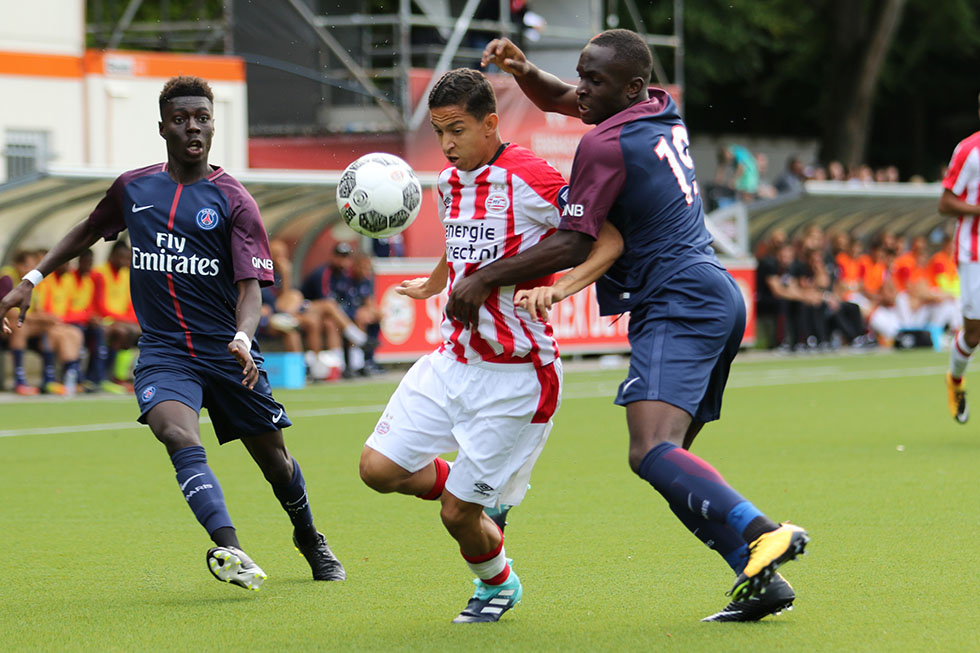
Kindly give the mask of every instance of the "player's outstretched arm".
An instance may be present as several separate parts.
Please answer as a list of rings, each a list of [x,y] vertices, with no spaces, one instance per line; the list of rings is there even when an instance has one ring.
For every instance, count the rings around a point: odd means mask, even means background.
[[[563,81],[553,74],[543,71],[528,60],[523,52],[507,38],[499,38],[491,41],[486,47],[482,55],[481,64],[484,68],[490,64],[495,64],[502,70],[512,75],[524,94],[537,106],[544,111],[556,112],[579,118],[576,93],[576,87]]]
[[[971,204],[962,200],[949,190],[944,189],[939,201],[938,210],[939,214],[956,216],[963,215],[980,215],[980,205]]]
[[[399,294],[418,300],[424,300],[441,292],[446,286],[448,278],[448,266],[445,252],[428,277],[422,277],[402,281],[395,290]]]
[[[86,219],[71,229],[44,257],[35,269],[45,276],[65,263],[76,257],[83,251],[97,242],[101,236],[90,224]],[[23,324],[28,309],[35,284],[26,278],[0,301],[0,316],[4,316],[2,328],[3,333],[12,333],[6,314],[13,308],[19,308],[18,327]]]
[[[242,384],[252,390],[259,377],[258,369],[251,355],[251,343],[259,322],[262,304],[260,287],[257,279],[253,278],[237,281],[238,297],[236,308],[236,315],[237,333],[227,346],[228,351],[234,356],[242,366],[243,370]]]
[[[515,296],[515,302],[528,311],[533,319],[547,320],[549,311],[554,304],[576,293],[600,278],[622,253],[624,244],[621,234],[609,221],[602,224],[598,237],[585,261],[568,272],[550,286],[541,286],[531,289],[518,291]]]

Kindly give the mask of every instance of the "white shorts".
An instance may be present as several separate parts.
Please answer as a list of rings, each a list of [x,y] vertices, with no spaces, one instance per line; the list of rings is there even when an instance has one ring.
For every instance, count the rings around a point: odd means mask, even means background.
[[[460,363],[439,352],[434,352],[417,361],[402,379],[366,444],[408,471],[415,472],[429,464],[440,454],[458,451],[446,483],[446,490],[461,500],[490,507],[500,504],[518,505],[523,499],[533,466],[542,450],[553,424],[552,417],[560,404],[562,373],[561,360],[540,369],[528,364]]]
[[[958,266],[959,277],[960,281],[960,292],[962,308],[962,313],[965,318],[973,320],[980,320],[980,263],[965,263],[961,262]]]

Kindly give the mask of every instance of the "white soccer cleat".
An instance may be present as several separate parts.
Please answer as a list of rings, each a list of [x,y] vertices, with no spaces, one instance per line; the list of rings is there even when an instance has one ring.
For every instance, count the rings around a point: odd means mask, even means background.
[[[213,547],[207,553],[207,561],[209,569],[214,577],[223,582],[228,582],[253,591],[258,591],[267,575],[250,557],[238,548],[228,546],[226,547]]]

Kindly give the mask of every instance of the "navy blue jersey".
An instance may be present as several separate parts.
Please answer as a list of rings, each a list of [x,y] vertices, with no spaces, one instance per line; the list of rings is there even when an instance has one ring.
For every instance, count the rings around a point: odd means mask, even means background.
[[[601,314],[607,315],[633,310],[673,275],[696,263],[708,263],[721,267],[710,246],[713,240],[704,223],[703,207],[688,147],[688,133],[673,101],[665,91],[651,87],[650,99],[617,113],[599,124],[583,137],[576,152],[571,173],[568,203],[563,211],[560,229],[583,232],[596,239],[601,226],[607,219],[622,233],[624,244],[623,254],[596,284]]]
[[[370,297],[374,294],[374,283],[372,277],[358,278],[341,271],[335,271],[330,280],[331,293],[334,298],[348,314],[352,314]]]
[[[227,345],[236,333],[237,281],[256,278],[263,287],[273,283],[273,265],[269,250],[268,238],[255,201],[239,182],[219,168],[205,179],[191,185],[177,184],[169,175],[165,163],[127,172],[117,178],[88,219],[90,224],[109,241],[128,228],[132,252],[130,284],[134,308],[143,333],[140,342],[141,353],[182,353],[206,359],[224,359],[228,357]]]
[[[306,299],[311,300],[318,300],[330,297],[330,285],[331,267],[327,264],[323,264],[311,271],[304,279],[300,288],[301,292]]]

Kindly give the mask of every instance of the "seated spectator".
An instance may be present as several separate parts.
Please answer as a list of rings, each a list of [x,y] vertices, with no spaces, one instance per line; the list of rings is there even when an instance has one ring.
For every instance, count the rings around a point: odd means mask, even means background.
[[[958,268],[954,256],[954,239],[948,235],[943,238],[939,249],[930,258],[927,264],[927,280],[930,287],[940,289],[959,298],[959,287]]]
[[[861,270],[860,293],[873,305],[879,303],[882,289],[886,281],[890,280],[891,272],[891,265],[894,258],[894,251],[886,245],[890,240],[889,234],[881,234],[875,240],[868,254],[862,256],[859,260]]]
[[[382,315],[380,307],[376,300],[374,289],[374,273],[371,258],[363,253],[356,256],[353,271],[355,281],[354,290],[349,296],[347,301],[341,303],[355,324],[367,334],[368,340],[362,347],[364,358],[363,364],[360,368],[360,373],[366,375],[382,371],[382,368],[374,361],[374,353],[379,340]],[[353,315],[347,307],[353,310]]]
[[[367,343],[368,337],[352,320],[340,305],[338,297],[347,294],[346,287],[354,285],[353,268],[353,249],[347,242],[337,242],[330,261],[316,268],[305,278],[301,287],[302,295],[311,302],[321,317],[321,322],[325,329],[326,341],[326,350],[322,358],[325,365],[330,368],[336,368],[342,373],[347,372],[344,340],[358,347]]]
[[[135,348],[142,331],[137,321],[130,293],[130,274],[131,250],[127,242],[118,239],[113,244],[106,262],[96,268],[100,282],[96,289],[97,305],[102,321],[107,346],[106,373],[109,378],[103,384],[103,389],[110,392],[132,391],[132,369],[136,354]]]
[[[795,257],[795,248],[790,244],[784,243],[771,255],[760,260],[757,269],[757,315],[761,318],[773,318],[775,322],[775,345],[784,350],[792,349],[796,344],[805,343],[811,333],[806,324],[804,292],[799,283],[802,270]]]
[[[40,283],[32,297],[31,305],[21,328],[14,328],[6,339],[12,355],[14,367],[14,390],[18,395],[29,396],[41,393],[66,395],[71,389],[56,381],[55,359],[62,361],[63,369],[70,361],[77,361],[81,345],[81,338],[76,329],[65,324],[56,316],[45,310],[47,301],[46,293],[54,284],[42,288],[49,278]],[[37,252],[21,250],[15,253],[13,265],[6,269],[4,275],[9,277],[13,286],[19,284],[23,276],[34,268],[40,257]],[[42,375],[40,387],[29,385],[24,364],[24,354],[28,347],[38,350],[42,357]],[[18,319],[18,311],[14,310],[7,317],[15,323]]]
[[[815,317],[814,333],[818,345],[837,347],[843,344],[864,344],[863,336],[865,332],[860,308],[857,304],[846,300],[841,296],[836,276],[837,270],[836,265],[828,265],[826,256],[822,250],[812,249],[805,254],[807,270],[802,278],[801,286],[809,292],[807,299],[809,303],[818,308]],[[822,321],[818,309],[823,311]]]
[[[937,304],[923,301],[913,294],[898,290],[893,280],[889,279],[883,284],[877,305],[870,316],[869,325],[883,346],[889,347],[894,345],[895,339],[902,330],[929,330],[933,327],[946,328],[950,326],[950,315],[947,307]]]
[[[869,257],[865,254],[860,240],[850,238],[847,234],[837,233],[832,241],[832,251],[837,270],[837,292],[842,299],[858,306],[864,319],[868,316],[872,307],[870,300],[862,294],[864,268]]]
[[[65,322],[74,326],[82,332],[84,345],[88,358],[85,374],[82,384],[86,392],[101,392],[105,374],[105,366],[108,353],[101,317],[98,311],[97,293],[104,283],[93,268],[94,258],[92,250],[86,249],[78,258],[75,267],[70,271],[74,278],[74,292],[70,300]]]
[[[263,305],[259,336],[273,336],[282,338],[285,351],[301,352],[306,350],[305,358],[311,379],[320,380],[330,377],[330,368],[322,359],[324,340],[323,320],[319,306],[304,298],[301,291],[293,286],[293,272],[288,245],[280,239],[273,239],[270,243],[270,252],[274,267],[274,285],[262,288]],[[338,366],[335,377],[339,378],[340,371]]]
[[[926,237],[918,236],[913,239],[911,248],[893,262],[893,278],[898,292],[905,292],[914,300],[921,304],[926,312],[929,325],[957,330],[962,327],[962,316],[958,295],[934,286],[929,280],[929,256]]]
[[[42,384],[42,392],[65,395],[74,395],[77,390],[81,351],[84,341],[84,333],[68,321],[72,316],[72,302],[79,294],[75,277],[70,264],[66,263],[55,270],[40,283],[35,291],[42,298],[38,303],[37,316],[50,320],[50,334],[58,359],[62,364],[62,383],[50,381]]]

